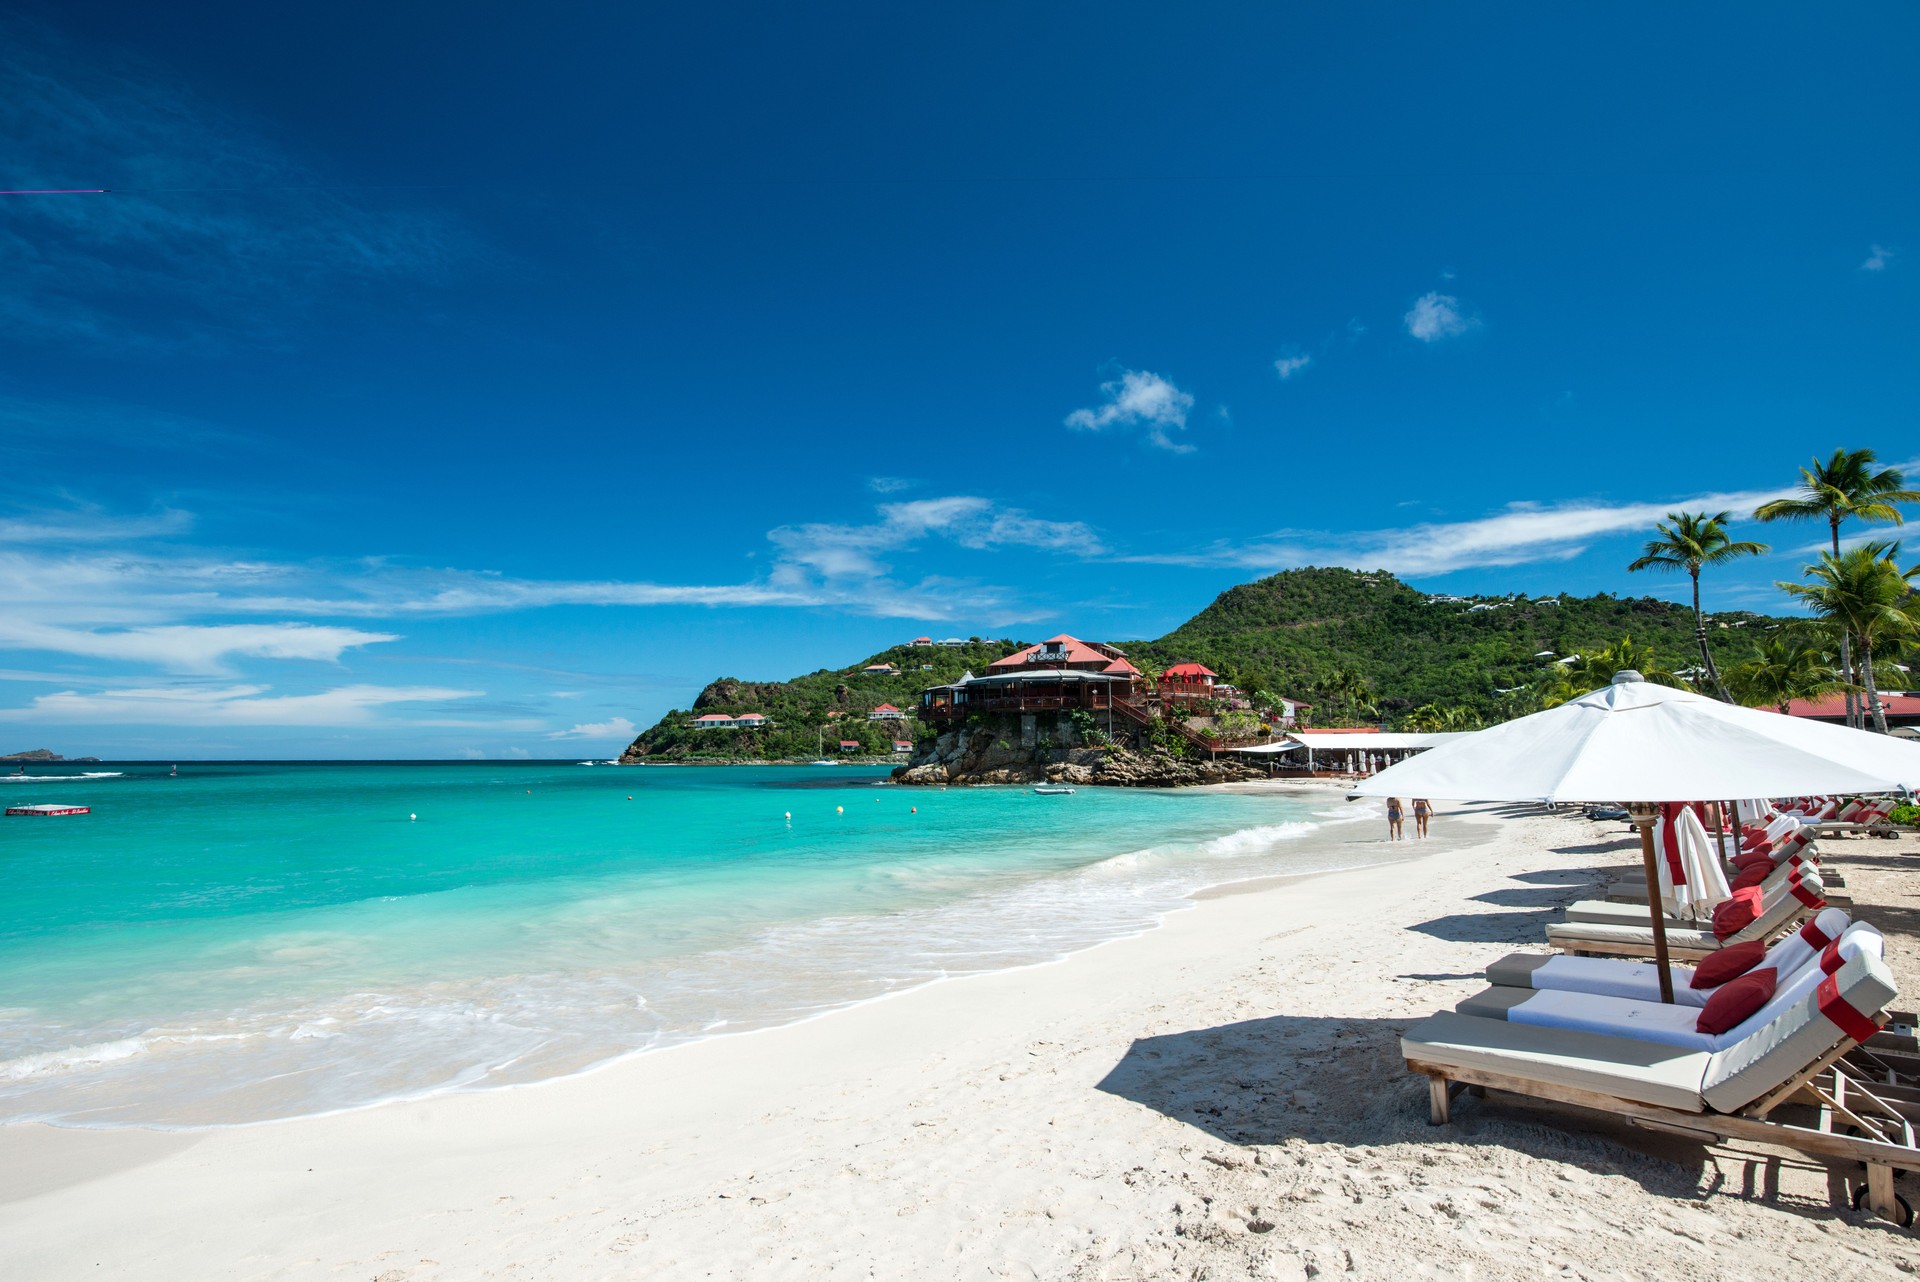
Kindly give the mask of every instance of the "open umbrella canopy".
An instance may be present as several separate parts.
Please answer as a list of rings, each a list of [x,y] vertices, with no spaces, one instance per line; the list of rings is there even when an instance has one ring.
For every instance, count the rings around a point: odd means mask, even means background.
[[[1884,792],[1920,786],[1920,744],[1835,725],[1729,705],[1700,695],[1647,682],[1636,672],[1622,671],[1609,686],[1555,707],[1444,743],[1359,783],[1351,791],[1356,796],[1399,796],[1457,800],[1554,802],[1620,801],[1651,802],[1843,792]]]

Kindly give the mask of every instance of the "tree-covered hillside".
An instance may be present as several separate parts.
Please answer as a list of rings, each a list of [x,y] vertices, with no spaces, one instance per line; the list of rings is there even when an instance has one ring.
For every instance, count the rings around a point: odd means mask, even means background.
[[[861,756],[891,753],[894,737],[913,738],[918,729],[914,722],[874,722],[868,718],[875,707],[891,703],[912,718],[922,689],[956,680],[969,671],[980,674],[990,662],[1028,643],[1009,639],[989,640],[975,637],[964,647],[902,645],[888,649],[844,669],[825,669],[782,682],[748,682],[726,677],[711,682],[695,700],[691,710],[674,709],[634,741],[625,759],[812,759],[820,742],[831,755],[841,740],[859,740]],[[708,712],[765,714],[773,724],[765,729],[691,729],[686,723]],[[897,675],[867,673],[866,667],[891,664]]]
[[[1628,637],[1662,669],[1688,669],[1697,662],[1690,612],[1684,606],[1644,597],[1439,597],[1420,592],[1386,573],[1310,568],[1285,572],[1230,589],[1194,618],[1158,640],[1119,643],[1141,670],[1152,674],[1177,662],[1200,661],[1250,693],[1264,692],[1313,702],[1315,725],[1397,720],[1426,704],[1461,709],[1489,719],[1532,710],[1531,693],[1557,658],[1611,646]],[[912,737],[914,724],[868,722],[872,707],[889,702],[911,715],[920,690],[975,671],[1027,643],[976,638],[965,648],[896,646],[842,670],[824,670],[784,682],[714,681],[696,698],[693,710],[674,710],[635,741],[628,757],[802,759],[812,757],[821,727],[830,752],[839,739],[859,739],[865,752],[884,753],[895,736]],[[1753,650],[1770,618],[1744,612],[1709,615],[1709,642],[1720,665],[1726,668]],[[685,723],[707,711],[765,713],[775,724],[768,730],[692,730]],[[899,675],[873,676],[864,667],[892,663]]]
[[[1320,723],[1339,713],[1341,686],[1358,675],[1380,717],[1388,719],[1427,704],[1460,706],[1491,717],[1515,710],[1500,692],[1535,685],[1553,659],[1631,638],[1669,669],[1690,668],[1697,662],[1690,611],[1681,605],[1648,598],[1584,597],[1434,597],[1383,573],[1307,567],[1231,588],[1194,618],[1155,642],[1122,643],[1142,670],[1156,670],[1174,662],[1200,661],[1248,691],[1263,690],[1316,703]],[[1758,640],[1758,629],[1776,620],[1744,611],[1709,615],[1709,645],[1723,667],[1748,652]]]

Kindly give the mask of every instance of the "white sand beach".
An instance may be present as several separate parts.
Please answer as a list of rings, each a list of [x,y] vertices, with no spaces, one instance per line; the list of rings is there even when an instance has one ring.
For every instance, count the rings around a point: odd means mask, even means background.
[[[1407,1076],[1396,1046],[1401,1029],[1475,990],[1484,965],[1516,947],[1537,947],[1557,907],[1636,854],[1622,824],[1445,805],[1419,861],[1217,890],[1158,929],[1044,966],[948,982],[790,1026],[636,1057],[583,1077],[288,1122],[179,1133],[16,1126],[0,1130],[0,1276],[23,1279],[924,1278],[1767,1278],[1884,1279],[1920,1268],[1920,1235],[1837,1207],[1829,1171],[1784,1151],[1710,1146],[1504,1098],[1461,1101],[1451,1128],[1427,1126],[1425,1080]],[[1920,999],[1919,910],[1894,867],[1917,853],[1914,838],[1826,842],[1827,859],[1848,876],[1861,916],[1884,927],[1906,1005]],[[1325,840],[1384,845],[1384,823],[1335,826]]]

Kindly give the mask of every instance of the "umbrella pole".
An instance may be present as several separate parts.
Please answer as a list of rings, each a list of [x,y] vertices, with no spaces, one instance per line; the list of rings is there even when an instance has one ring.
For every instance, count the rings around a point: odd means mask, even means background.
[[[1672,1004],[1673,994],[1664,921],[1664,912],[1660,890],[1652,828],[1659,811],[1657,804],[1643,803],[1628,803],[1629,816],[1640,834],[1644,873],[1648,890],[1655,963],[1657,969],[1660,999],[1663,1003]]]

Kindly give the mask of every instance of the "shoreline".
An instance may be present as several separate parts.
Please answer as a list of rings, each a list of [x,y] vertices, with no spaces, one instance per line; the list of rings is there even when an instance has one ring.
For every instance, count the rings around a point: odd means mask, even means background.
[[[1150,930],[1040,964],[934,984],[744,1037],[718,1037],[527,1087],[195,1133],[0,1128],[0,1261],[17,1277],[316,1278],[358,1274],[401,1282],[513,1276],[1154,1278],[1195,1275],[1296,1279],[1323,1272],[1387,1278],[1427,1268],[1494,1279],[1606,1274],[1699,1279],[1745,1276],[1730,1260],[1795,1257],[1805,1269],[1844,1279],[1920,1262],[1913,1239],[1831,1206],[1824,1169],[1625,1128],[1597,1115],[1478,1100],[1451,1131],[1426,1126],[1424,1082],[1410,1078],[1397,1054],[1398,1031],[1474,990],[1481,967],[1514,947],[1541,947],[1539,924],[1628,860],[1627,842],[1577,817],[1486,806],[1446,811],[1417,858],[1203,897]]]
[[[0,1136],[12,1127],[43,1126],[65,1131],[92,1132],[139,1131],[185,1135],[267,1126],[277,1126],[424,1103],[438,1099],[528,1090],[612,1070],[637,1059],[693,1048],[715,1040],[748,1037],[839,1015],[875,1003],[908,997],[936,986],[1062,964],[1086,952],[1135,939],[1165,928],[1170,920],[1207,900],[1267,887],[1410,861],[1419,855],[1389,856],[1363,864],[1236,877],[1196,884],[1146,922],[1090,942],[1067,944],[1055,955],[979,969],[927,976],[893,989],[843,999],[773,1017],[772,1022],[753,1023],[764,1016],[741,1013],[702,1032],[683,1035],[663,1042],[630,1047],[578,1066],[529,1080],[475,1084],[448,1084],[290,1115],[189,1122],[111,1120],[91,1123],[65,1118],[0,1119]],[[1268,786],[1280,780],[1201,785],[1204,790],[1297,795],[1302,789]],[[1311,826],[1303,838],[1324,837],[1362,816],[1307,821]],[[1042,879],[1072,876],[1136,852],[1118,850],[1077,868],[1045,874]],[[1236,828],[1209,839],[1220,840],[1258,829]],[[1292,848],[1293,840],[1281,837],[1272,842],[1274,850]],[[1193,787],[1144,790],[1188,794]],[[729,1029],[735,1019],[750,1026]]]

